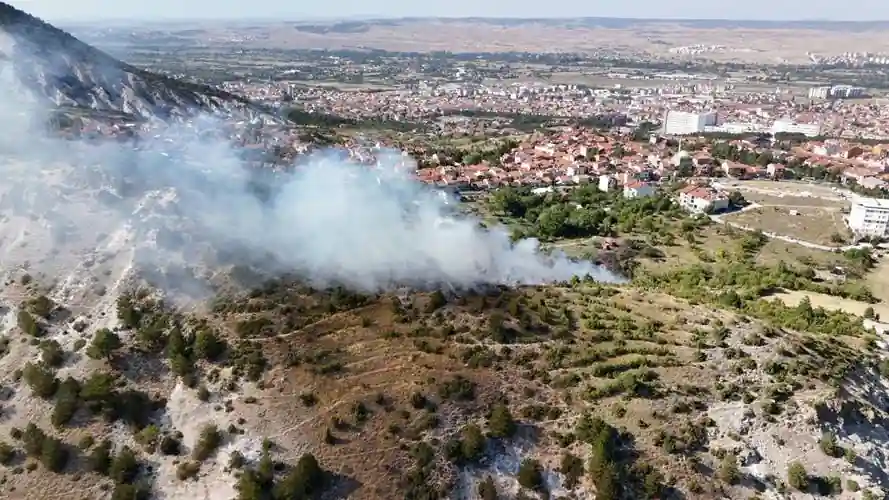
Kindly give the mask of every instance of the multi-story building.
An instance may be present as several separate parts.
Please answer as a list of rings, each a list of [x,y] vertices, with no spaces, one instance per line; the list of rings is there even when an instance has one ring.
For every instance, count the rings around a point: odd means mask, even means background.
[[[699,113],[695,113],[679,111],[668,111],[664,119],[663,129],[663,133],[667,135],[686,135],[704,132],[705,128],[716,124],[716,120],[717,116],[715,112]]]
[[[864,88],[847,85],[835,85],[830,90],[830,96],[836,98],[843,99],[864,97],[865,90]]]
[[[852,200],[851,208],[847,221],[849,227],[855,234],[860,236],[885,237],[889,236],[889,200],[885,199],[859,197]]]
[[[810,88],[808,92],[808,97],[811,99],[827,99],[831,94],[831,86],[819,86]]]
[[[684,188],[679,191],[678,201],[681,207],[693,213],[716,213],[729,209],[729,200],[727,196],[707,186],[690,185]]]
[[[606,174],[599,176],[598,182],[598,186],[599,190],[604,192],[608,192],[616,188],[618,183],[617,179],[613,176]]]
[[[789,120],[776,120],[773,124],[771,130],[771,134],[786,133],[802,134],[809,137],[819,136],[821,133],[821,125],[816,123],[799,123]]]

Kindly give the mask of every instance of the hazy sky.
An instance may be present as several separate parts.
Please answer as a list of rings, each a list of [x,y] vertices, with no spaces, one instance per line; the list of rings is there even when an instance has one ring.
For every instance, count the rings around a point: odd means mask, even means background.
[[[141,2],[117,0],[6,0],[13,5],[49,21],[134,18],[143,19],[184,18],[281,18],[294,19],[328,17],[481,16],[496,17],[561,17],[584,16],[607,17],[753,19],[774,19],[889,20],[889,0],[859,0],[846,8],[835,0],[625,0],[621,1],[605,0],[446,0],[329,0],[323,1],[283,0],[150,0]]]

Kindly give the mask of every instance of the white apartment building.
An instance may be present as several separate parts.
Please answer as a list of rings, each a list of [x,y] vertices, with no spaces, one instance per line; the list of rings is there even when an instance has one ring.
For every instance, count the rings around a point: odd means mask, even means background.
[[[711,126],[715,125],[717,116],[715,112],[699,113],[695,113],[679,111],[668,111],[665,116],[663,124],[663,133],[667,135],[686,135],[704,132],[705,128]]]
[[[771,127],[771,134],[784,133],[795,133],[802,134],[808,137],[814,137],[821,134],[821,125],[816,123],[799,123],[789,120],[776,120]]]
[[[858,197],[853,199],[850,212],[847,221],[849,227],[856,235],[865,236],[885,237],[889,236],[889,200],[885,199],[869,198]]]
[[[834,85],[830,90],[830,96],[837,98],[855,98],[862,97],[866,90],[862,87],[857,87],[849,85]]]
[[[605,192],[609,192],[617,187],[618,182],[616,178],[612,176],[607,174],[599,175],[598,182],[598,186],[599,190]]]
[[[819,86],[810,88],[808,92],[808,97],[811,99],[827,99],[831,94],[831,86]]]
[[[728,197],[720,193],[709,187],[693,185],[690,185],[680,189],[677,201],[681,207],[693,213],[701,213],[718,212],[723,211],[729,208],[729,202]]]

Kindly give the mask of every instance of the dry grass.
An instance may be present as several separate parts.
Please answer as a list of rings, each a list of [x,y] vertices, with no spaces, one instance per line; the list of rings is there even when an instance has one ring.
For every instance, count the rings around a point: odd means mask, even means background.
[[[875,304],[816,293],[796,291],[786,291],[774,295],[774,300],[780,300],[790,306],[795,306],[806,297],[809,299],[813,307],[822,307],[828,310],[837,310],[860,316],[864,316],[865,310],[869,308],[873,308],[874,312],[882,318],[889,318],[889,304]]]
[[[886,303],[889,303],[889,259],[883,257],[878,263],[875,269],[867,276],[866,283],[876,298]]]
[[[842,245],[831,238],[835,235],[839,235],[844,238],[847,231],[842,214],[836,209],[804,207],[793,205],[793,209],[783,206],[766,206],[724,216],[725,221],[743,225],[747,227],[820,245],[833,246]]]
[[[640,259],[640,263],[647,269],[658,272],[668,269],[684,268],[690,265],[708,262],[718,259],[721,254],[729,258],[739,250],[739,241],[746,233],[742,230],[716,224],[712,224],[696,232],[694,245],[679,237],[675,238],[675,244],[670,246],[662,245],[657,248],[665,254],[663,259]],[[756,254],[756,262],[765,265],[774,265],[781,261],[792,265],[809,266],[819,269],[828,269],[844,265],[843,257],[827,251],[808,248],[801,245],[773,239],[768,241]]]
[[[746,200],[765,206],[783,207],[790,209],[821,208],[826,210],[837,211],[848,207],[848,203],[811,196],[782,195],[778,195],[762,191],[749,191],[741,190]]]

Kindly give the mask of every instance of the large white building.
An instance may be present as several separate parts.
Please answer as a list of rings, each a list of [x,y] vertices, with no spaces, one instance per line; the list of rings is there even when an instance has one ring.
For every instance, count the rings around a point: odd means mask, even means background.
[[[832,98],[839,99],[863,97],[866,90],[862,87],[857,87],[849,85],[835,85],[833,86],[821,86],[809,88],[808,95],[810,99],[827,99]]]
[[[715,112],[699,113],[695,113],[679,111],[668,111],[664,119],[663,126],[663,133],[666,135],[683,135],[696,134],[704,132],[705,128],[716,124],[716,120],[717,116]]]
[[[831,97],[838,98],[858,98],[864,96],[865,90],[863,87],[859,87],[848,85],[836,85],[831,88],[830,93]]]
[[[817,87],[813,87],[809,89],[808,93],[809,99],[826,99],[830,97],[831,93],[831,86],[819,86]]]
[[[821,125],[816,123],[799,123],[789,120],[776,120],[771,127],[771,134],[784,133],[802,134],[809,137],[819,136],[821,133]]]
[[[856,235],[860,236],[885,237],[889,236],[889,200],[885,199],[857,197],[853,199],[849,215],[847,220],[849,227]]]

